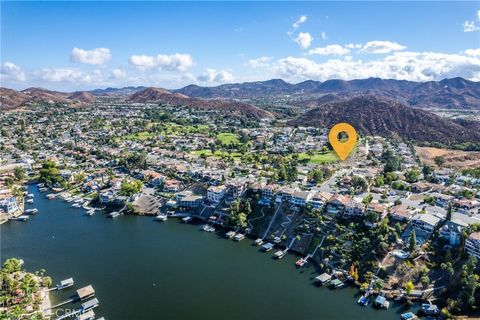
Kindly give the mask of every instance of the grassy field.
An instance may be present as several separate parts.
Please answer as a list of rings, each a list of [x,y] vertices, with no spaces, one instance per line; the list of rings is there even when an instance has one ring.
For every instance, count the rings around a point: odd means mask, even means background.
[[[156,136],[156,134],[144,131],[145,132],[140,132],[133,134],[126,135],[120,138],[123,140],[142,141],[152,138]]]
[[[231,133],[221,133],[217,135],[217,139],[219,139],[222,143],[227,145],[231,143],[235,143],[234,144],[239,142],[238,137],[238,135]]]
[[[338,156],[332,151],[328,152],[324,152],[326,153],[319,152],[315,152],[313,156],[311,156],[306,153],[300,153],[298,154],[299,158],[298,157],[299,161],[309,159],[308,162],[314,164],[321,164],[329,162],[334,162],[339,160]]]

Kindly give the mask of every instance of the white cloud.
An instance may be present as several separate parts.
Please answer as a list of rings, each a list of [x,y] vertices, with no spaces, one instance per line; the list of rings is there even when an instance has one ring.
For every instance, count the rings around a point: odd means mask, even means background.
[[[247,66],[254,68],[264,67],[268,67],[269,65],[269,63],[272,59],[272,57],[263,56],[255,59],[251,59],[247,62]]]
[[[480,26],[477,26],[474,21],[468,21],[468,20],[463,23],[463,28],[464,32],[472,32],[480,30]]]
[[[26,80],[26,76],[24,71],[18,66],[11,62],[6,62],[1,65],[0,70],[0,79],[2,80],[9,81],[22,82]]]
[[[326,40],[327,39],[327,35],[326,32],[321,32],[320,37],[322,38],[320,39]]]
[[[111,54],[110,49],[104,48],[96,48],[91,50],[87,50],[81,49],[74,47],[71,53],[71,60],[74,62],[96,65],[101,65],[107,63],[111,58]]]
[[[480,10],[478,10],[477,13],[477,20],[480,21]]]
[[[72,83],[93,84],[99,84],[103,83],[103,75],[100,70],[95,70],[91,72],[85,72],[77,69],[65,68],[56,68],[52,69],[48,68],[45,68],[35,72],[34,74],[38,80],[52,82],[68,82]]]
[[[345,47],[351,49],[358,49],[362,47],[362,44],[358,44],[351,43],[347,44],[346,43]]]
[[[334,45],[328,45],[324,47],[320,47],[309,50],[307,54],[310,55],[344,55],[349,53],[350,51],[349,49],[345,48],[340,45],[336,44],[332,44]]]
[[[230,82],[234,80],[234,76],[230,73],[224,70],[220,70],[218,71],[215,69],[207,68],[204,74],[200,75],[196,78],[196,80],[201,82],[216,83],[221,83]]]
[[[313,38],[308,32],[304,33],[302,32],[298,34],[297,38],[296,38],[293,40],[299,44],[301,48],[306,49],[310,47],[312,40],[313,42]]]
[[[307,17],[306,15],[302,15],[292,24],[292,28],[297,29],[299,26],[307,21]]]
[[[160,54],[156,56],[138,55],[133,55],[129,57],[129,62],[140,69],[158,69],[170,71],[185,71],[193,65],[193,58],[188,54],[184,54],[176,53],[171,55]]]
[[[126,72],[124,70],[117,68],[116,68],[111,71],[111,78],[116,79],[125,79],[127,76]]]
[[[480,56],[480,48],[476,48],[478,49],[468,49],[463,52],[466,54],[472,56]]]
[[[419,81],[428,81],[459,76],[476,81],[480,80],[480,58],[475,56],[469,56],[458,54],[449,54],[430,52],[396,52],[381,59],[368,61],[348,59],[343,60],[337,59],[332,59],[322,63],[316,63],[315,61],[305,58],[289,57],[278,60],[274,63],[273,68],[275,75],[291,81],[299,81],[307,79],[324,80],[337,78],[346,80],[373,77],[378,77],[386,79],[393,79]]]
[[[405,49],[406,47],[399,44],[395,42],[385,41],[380,41],[376,40],[374,41],[370,41],[365,44],[359,51],[361,53],[380,54],[384,54],[389,53],[393,51],[399,51]]]

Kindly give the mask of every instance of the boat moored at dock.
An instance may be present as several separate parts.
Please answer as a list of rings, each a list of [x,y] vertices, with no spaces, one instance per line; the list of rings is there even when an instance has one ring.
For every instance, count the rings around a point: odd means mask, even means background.
[[[25,222],[29,220],[27,219],[31,218],[27,215],[20,215],[22,216],[14,217],[10,218],[10,220],[20,221]]]
[[[25,210],[25,213],[31,215],[33,215],[37,213],[38,211],[38,209],[34,208],[33,209],[29,209]]]
[[[59,285],[58,283],[55,288],[57,290],[61,290],[70,287],[74,285],[74,281],[73,278],[67,278],[69,279],[62,280]]]
[[[202,229],[203,231],[210,232],[214,232],[215,230],[215,228],[214,227],[207,224],[203,226]]]
[[[273,249],[274,245],[271,243],[268,242],[262,245],[262,250],[266,252],[267,252]]]
[[[193,219],[193,217],[189,216],[185,216],[187,217],[182,218],[182,222],[184,223],[188,223],[192,221]]]
[[[235,241],[240,241],[244,239],[245,237],[245,235],[240,233],[239,233],[235,235],[234,238]]]
[[[112,219],[117,217],[121,214],[119,212],[115,211],[110,213],[109,214],[109,218],[113,218]]]
[[[159,214],[154,218],[156,221],[160,221],[163,222],[167,220],[168,218],[169,217],[165,214]]]
[[[229,239],[232,239],[234,236],[235,238],[236,232],[234,231],[230,231],[226,233],[226,237]]]

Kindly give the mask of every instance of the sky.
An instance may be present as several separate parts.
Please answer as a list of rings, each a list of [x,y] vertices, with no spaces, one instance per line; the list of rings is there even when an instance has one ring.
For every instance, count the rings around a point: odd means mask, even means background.
[[[192,83],[205,86],[279,78],[295,83],[310,79],[322,81],[330,79],[359,79],[374,77],[420,81],[439,80],[458,76],[480,82],[480,2],[429,2],[419,1],[397,2],[231,2],[47,2],[1,1],[0,40],[0,86],[18,89],[34,86],[57,90],[70,91],[109,87],[138,86],[155,86],[170,89],[178,88]]]

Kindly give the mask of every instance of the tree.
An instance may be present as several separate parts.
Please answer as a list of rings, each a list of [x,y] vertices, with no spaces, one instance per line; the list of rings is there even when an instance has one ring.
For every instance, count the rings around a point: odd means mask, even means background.
[[[433,172],[431,167],[427,165],[424,165],[422,169],[422,174],[423,172],[424,177],[426,177],[432,174]]]
[[[449,204],[447,209],[446,218],[447,221],[451,221],[452,219],[452,206],[453,205]]]
[[[445,160],[443,156],[436,156],[435,158],[434,156],[434,161],[437,166],[440,167],[445,163]]]
[[[14,176],[16,180],[21,181],[25,178],[25,172],[23,168],[19,166],[16,166],[14,170]]]
[[[127,180],[124,180],[121,185],[121,189],[124,195],[129,197],[140,192],[141,191],[143,187],[143,183],[139,180],[135,180],[137,179],[131,181]]]
[[[405,289],[406,293],[409,294],[414,290],[414,284],[410,281],[406,284]]]
[[[362,201],[362,204],[364,204],[366,208],[372,201],[373,199],[373,196],[370,194],[369,194],[365,196]]]
[[[413,170],[408,170],[405,174],[406,181],[411,183],[416,182],[419,180],[420,172],[418,170],[412,169]]]
[[[411,234],[410,232],[409,243],[409,248],[410,252],[413,252],[415,250],[417,243],[416,234],[415,230],[412,230]]]

